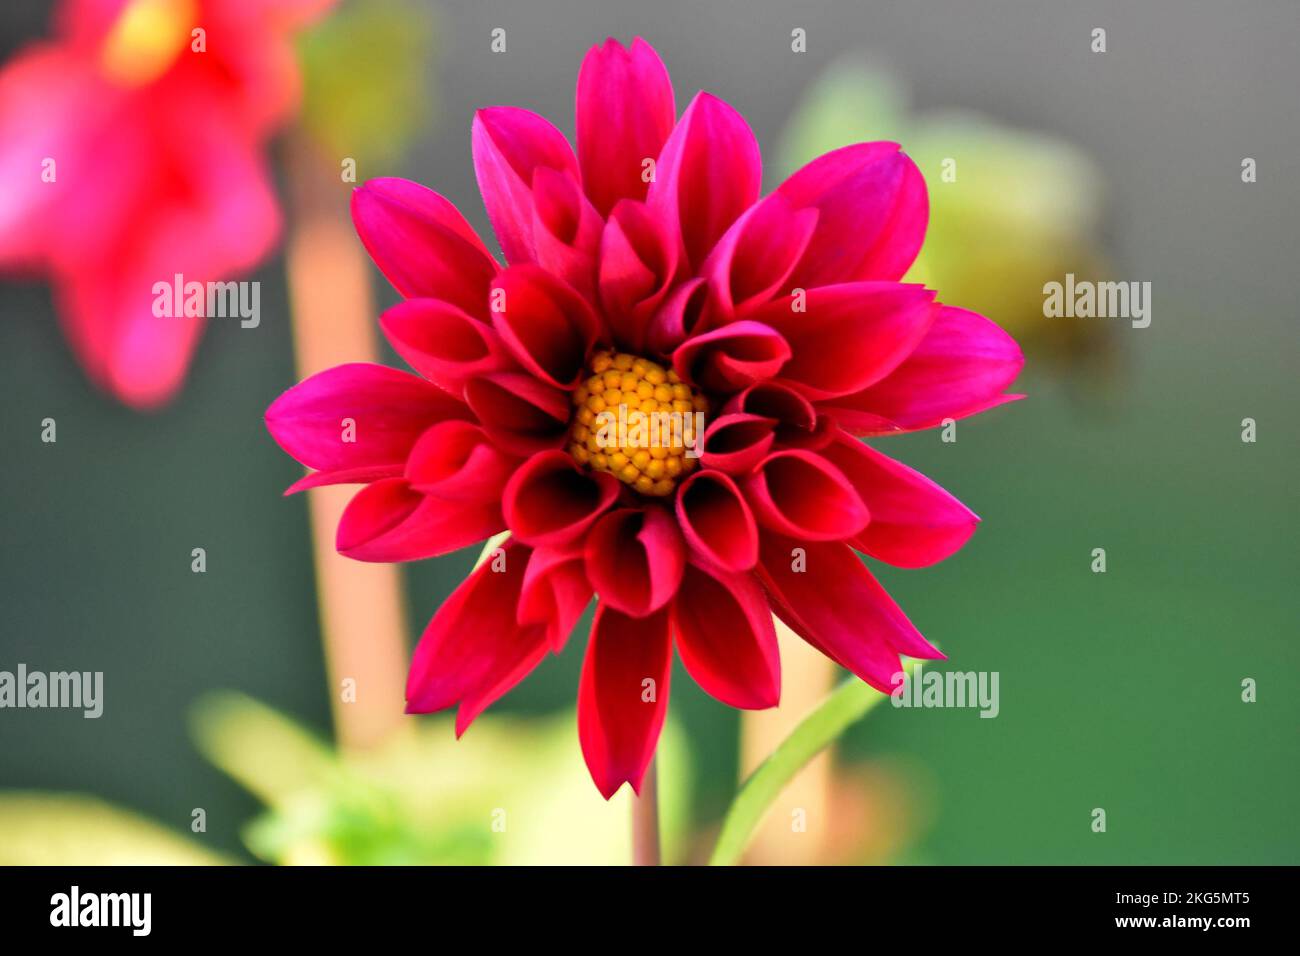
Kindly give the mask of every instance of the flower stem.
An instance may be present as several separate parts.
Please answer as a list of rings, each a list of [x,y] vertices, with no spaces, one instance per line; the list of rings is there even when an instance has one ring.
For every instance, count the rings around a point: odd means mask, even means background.
[[[780,651],[783,690],[779,706],[766,710],[741,712],[741,781],[747,778],[834,688],[841,673],[837,665],[790,630],[782,621],[774,619]],[[793,840],[788,821],[773,813],[761,822],[751,839],[744,858],[747,863],[762,865],[810,865],[824,862],[833,845],[832,829],[823,824],[829,819],[838,775],[834,757],[834,746],[829,746],[807,763],[789,782],[782,793],[788,804],[804,808],[812,826]]]
[[[652,758],[643,779],[640,795],[632,797],[632,863],[637,866],[656,866],[661,864],[658,803],[657,768],[656,759]]]
[[[399,574],[393,566],[354,562],[339,555],[332,544],[339,518],[354,489],[338,485],[308,491],[321,630],[336,737],[344,749],[363,749],[376,746],[402,727],[406,655],[406,627]],[[349,221],[347,199],[350,191],[338,181],[337,167],[299,133],[287,141],[292,216],[286,251],[295,358],[300,378],[344,362],[378,360],[367,264]]]
[[[744,783],[728,811],[709,865],[732,865],[738,862],[756,828],[795,774],[821,751],[839,738],[846,729],[889,697],[855,678],[849,678],[843,682],[785,739]],[[914,660],[904,659],[903,668],[909,675],[917,664]]]

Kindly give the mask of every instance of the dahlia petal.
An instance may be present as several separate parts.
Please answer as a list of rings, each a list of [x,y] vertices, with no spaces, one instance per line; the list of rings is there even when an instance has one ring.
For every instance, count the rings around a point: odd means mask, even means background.
[[[743,314],[746,309],[767,302],[775,294],[790,291],[788,279],[811,239],[818,217],[817,209],[796,209],[781,193],[773,193],[757,203],[740,216],[716,245],[701,268],[701,274],[708,279],[724,315]]]
[[[678,248],[674,239],[665,232],[659,220],[641,203],[622,199],[611,211],[600,240],[597,270],[598,295],[617,343],[639,353],[644,348],[647,324],[670,292],[678,267]]]
[[[475,315],[485,315],[487,287],[498,266],[476,234],[452,203],[424,186],[401,178],[371,179],[353,192],[351,210],[357,233],[370,256],[393,286],[405,297],[426,297],[444,300]]]
[[[668,71],[652,47],[638,36],[628,50],[612,38],[589,49],[578,74],[575,106],[577,150],[585,190],[598,211],[606,216],[619,199],[644,199],[648,187],[643,161],[656,159],[673,128],[676,117],[674,96]]]
[[[935,294],[922,286],[883,282],[860,282],[815,288],[798,297],[785,297],[756,310],[750,317],[777,330],[789,343],[793,356],[781,370],[781,380],[814,401],[855,393],[885,377],[910,355],[934,322],[939,308],[933,304]]]
[[[518,625],[514,617],[529,550],[513,542],[505,543],[505,563],[485,562],[463,581],[437,611],[417,645],[407,679],[407,713],[429,713],[460,702],[456,731],[459,736],[478,713],[508,690],[540,661],[546,650],[545,631],[541,625]]]
[[[920,634],[848,546],[835,543],[804,542],[764,534],[759,574],[777,613],[792,630],[873,687],[887,694],[894,690],[893,678],[901,669],[898,654],[925,659],[943,659],[943,655],[933,648]],[[796,571],[792,553],[802,548],[802,571]]]
[[[840,541],[851,539],[867,526],[869,513],[861,498],[842,472],[819,454],[801,449],[789,449],[772,453],[741,483],[759,524],[778,533],[803,540]]]
[[[350,501],[339,520],[336,536],[336,548],[340,554],[358,561],[386,563],[419,560],[442,555],[485,539],[502,529],[504,524],[498,500],[467,502],[441,499],[416,492],[404,478],[389,478],[374,482],[361,489]]]
[[[7,267],[17,263],[31,266],[41,261],[62,230],[50,227],[51,212],[62,218],[56,202],[67,186],[56,189],[38,180],[44,157],[57,157],[60,180],[77,182],[75,174],[69,178],[69,167],[103,159],[95,155],[94,142],[105,126],[98,113],[110,115],[119,108],[119,97],[113,95],[109,103],[96,70],[87,69],[83,56],[60,45],[40,44],[21,50],[6,62],[0,72],[0,180],[8,184],[0,195],[0,261]],[[134,197],[94,194],[117,193],[118,189],[85,191],[92,208],[79,207],[78,214],[87,214],[86,231],[97,236],[114,227],[122,213],[121,204]],[[118,166],[114,155],[110,167],[130,173],[131,166]],[[110,140],[109,149],[118,146]]]
[[[281,219],[266,159],[251,145],[228,136],[228,127],[209,116],[195,121],[184,132],[189,139],[184,160],[159,158],[156,139],[138,130],[111,130],[110,138],[129,138],[131,146],[121,152],[114,141],[88,154],[61,158],[59,190],[74,189],[67,199],[54,203],[40,214],[54,221],[47,228],[52,246],[46,251],[66,332],[79,359],[97,384],[135,409],[157,408],[179,390],[206,319],[201,317],[157,316],[155,284],[180,274],[195,284],[230,279],[255,265],[270,252],[279,233]],[[109,191],[78,179],[78,172],[93,178],[97,169],[123,169],[122,181]],[[121,187],[130,207],[116,210],[91,193],[116,192]],[[181,197],[159,190],[158,179],[184,183]],[[142,174],[149,180],[143,188],[135,179]]]
[[[587,578],[582,555],[558,550],[541,548],[534,550],[528,564],[518,606],[517,618],[521,625],[538,623],[546,625],[551,650],[558,654],[593,596],[593,589]]]
[[[473,122],[472,149],[477,181],[492,225],[507,261],[512,265],[536,261],[536,247],[533,239],[534,203],[532,189],[535,171],[540,167],[559,171],[578,179],[578,168],[568,141],[551,123],[534,113],[520,108],[500,106],[478,111]]]
[[[402,465],[417,438],[432,424],[449,419],[467,419],[470,411],[464,404],[415,375],[380,365],[357,363],[338,366],[316,374],[283,393],[266,411],[265,422],[273,438],[288,454],[306,466],[323,471],[340,471],[373,466]]]
[[[496,660],[497,664],[480,683],[466,691],[457,710],[455,726],[456,738],[460,738],[476,718],[493,703],[507,693],[532,672],[545,656],[549,648],[545,627],[534,625],[526,628],[518,628],[511,636],[515,638],[508,652],[503,652]],[[514,661],[507,666],[501,666],[505,661]]]
[[[401,477],[402,469],[400,465],[394,464],[333,471],[318,471],[312,472],[290,485],[283,493],[284,497],[310,489],[340,484],[366,484],[386,478]]]
[[[790,387],[776,382],[766,382],[753,385],[732,397],[724,407],[723,412],[728,414],[743,413],[776,420],[781,428],[812,432],[817,424],[817,412],[809,400]]]
[[[769,454],[776,439],[775,419],[743,413],[722,414],[707,426],[703,436],[701,463],[709,468],[736,475],[745,475]]]
[[[502,504],[507,523],[514,536],[525,543],[539,547],[566,547],[579,540],[592,525],[618,498],[620,487],[618,479],[608,473],[582,470],[565,451],[550,450],[536,453],[514,473],[504,490]]]
[[[737,218],[760,197],[761,161],[757,140],[743,117],[731,106],[709,93],[699,92],[687,108],[663,147],[647,197],[647,203],[680,238],[690,263],[695,266],[702,264],[715,244]]]
[[[387,310],[380,318],[381,327],[389,343],[412,368],[452,395],[462,395],[467,382],[475,377],[515,367],[507,350],[491,326],[454,305],[434,299],[415,298],[406,300]]]
[[[749,385],[773,378],[793,355],[790,346],[780,333],[768,326],[754,321],[742,320],[688,339],[672,353],[673,367],[682,378],[713,391],[728,393],[740,390]]]
[[[925,476],[839,430],[837,438],[820,453],[837,466],[859,493],[871,513],[871,523],[850,543],[861,551],[895,566],[913,568],[929,566],[945,559],[962,547],[975,531],[979,518],[954,497]]]
[[[944,419],[960,419],[1023,396],[1002,394],[1023,367],[1023,356],[1014,339],[992,321],[974,312],[943,305],[930,329],[910,356],[883,380],[855,394],[828,401],[821,407],[832,413],[837,422],[854,434],[875,434],[923,429],[940,424]]]
[[[858,280],[896,280],[902,277],[915,259],[923,241],[928,218],[928,200],[924,178],[911,159],[895,143],[877,142],[852,145],[821,155],[790,176],[777,190],[798,208],[815,208],[820,213],[814,234],[790,281],[795,287],[806,288]]]
[[[604,222],[572,177],[541,166],[535,172],[533,183],[534,214],[533,235],[538,265],[577,290],[589,300],[595,297],[595,262]]]
[[[127,405],[138,410],[156,409],[169,401],[181,388],[190,362],[207,322],[205,317],[159,317],[153,314],[150,290],[154,276],[175,274],[169,264],[165,273],[155,260],[151,273],[146,262],[126,264],[111,257],[106,261],[85,265],[75,272],[55,277],[55,293],[62,324],[73,351],[91,381]]]
[[[446,421],[432,426],[417,440],[407,460],[404,477],[415,491],[451,501],[470,502],[499,501],[506,482],[519,462],[494,446],[481,426],[466,421]]]
[[[691,476],[680,487],[676,503],[677,515],[682,534],[696,558],[726,571],[741,572],[754,568],[759,556],[759,533],[753,514],[735,482],[724,473],[714,470],[703,470]]]
[[[563,442],[570,410],[568,393],[540,381],[531,375],[513,372],[498,372],[470,379],[464,386],[465,401],[494,442],[504,450],[518,456],[560,446]]]
[[[778,705],[780,697],[780,656],[771,608],[751,574],[716,573],[688,565],[672,610],[672,622],[679,654],[688,673],[703,690],[724,704],[742,709],[764,709]]]
[[[594,783],[607,800],[627,781],[638,794],[645,771],[652,759],[667,711],[671,666],[671,642],[666,609],[642,618],[631,618],[603,604],[598,605],[580,680],[577,710],[580,744]]]
[[[646,342],[653,351],[665,354],[671,353],[689,338],[708,327],[711,314],[709,288],[705,279],[695,278],[681,283],[666,297],[651,317],[646,329]]]
[[[493,306],[492,323],[504,344],[519,363],[544,382],[560,389],[573,388],[583,378],[586,355],[596,339],[598,320],[585,300],[566,284],[533,264],[508,267],[493,280],[492,299],[502,307]]]
[[[633,617],[643,617],[666,606],[673,596],[681,579],[685,562],[685,547],[677,527],[667,512],[659,507],[652,506],[641,509],[624,508],[610,512],[595,523],[586,539],[585,552],[587,578],[604,604]]]

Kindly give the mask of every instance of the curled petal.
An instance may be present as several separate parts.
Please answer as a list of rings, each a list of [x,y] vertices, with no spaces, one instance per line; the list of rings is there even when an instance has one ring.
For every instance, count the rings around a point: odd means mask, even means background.
[[[582,555],[563,551],[540,548],[533,551],[526,570],[518,607],[518,620],[521,625],[536,623],[546,625],[550,649],[558,654],[592,597],[593,589],[586,576]]]
[[[485,539],[502,529],[504,523],[498,500],[459,502],[429,496],[414,490],[404,478],[389,478],[373,482],[362,489],[351,499],[340,519],[336,536],[336,547],[339,553],[356,560],[382,563],[418,560],[442,555]]]
[[[732,397],[723,408],[724,415],[745,414],[774,420],[774,448],[802,448],[818,451],[833,439],[836,428],[831,419],[817,411],[809,400],[789,386],[778,382],[763,382],[750,387]]]
[[[460,702],[455,733],[462,734],[474,717],[518,682],[539,663],[548,648],[542,624],[516,624],[516,608],[529,556],[528,549],[510,541],[504,545],[504,561],[483,562],[444,602],[426,628],[414,654],[406,688],[407,713],[429,713]]]
[[[667,512],[656,506],[642,509],[618,509],[604,516],[594,525],[587,537],[585,551],[587,576],[603,603],[633,617],[642,617],[665,606],[672,598],[681,579],[685,560],[685,548],[677,528]]]
[[[380,365],[357,363],[334,367],[309,378],[283,393],[268,409],[264,419],[273,438],[289,455],[308,467],[327,472],[377,466],[401,466],[418,436],[437,421],[470,418],[467,406],[417,376]]]
[[[428,188],[403,179],[373,179],[354,190],[351,206],[354,224],[365,248],[382,272],[403,296],[438,298],[476,315],[483,315],[486,307],[486,290],[498,266],[475,233],[452,203]]]
[[[715,244],[737,218],[759,198],[761,174],[761,160],[757,141],[745,120],[733,107],[709,93],[700,91],[688,107],[665,144],[658,161],[655,178],[648,191],[647,204],[679,235],[690,264],[701,265]]]
[[[850,145],[821,156],[794,173],[776,190],[798,208],[814,208],[820,213],[814,234],[790,281],[793,286],[804,288],[858,280],[897,280],[903,276],[921,248],[928,219],[928,200],[924,179],[912,160],[895,143],[879,142]]]
[[[898,654],[925,659],[944,658],[921,635],[847,545],[798,541],[773,535],[764,535],[759,575],[778,615],[800,636],[874,688],[888,694],[894,690],[893,676],[901,670]]]
[[[648,187],[645,159],[656,160],[674,125],[676,114],[672,86],[667,70],[653,48],[638,36],[628,50],[613,38],[589,49],[579,72],[575,103],[577,149],[584,187],[596,208],[603,216],[621,199],[644,199]]]
[[[537,255],[533,238],[534,210],[533,183],[536,170],[544,168],[558,171],[578,180],[577,165],[567,140],[552,124],[529,110],[501,106],[477,111],[472,127],[472,150],[477,180],[492,225],[508,262],[514,264],[536,261]]]
[[[751,574],[717,573],[688,565],[672,610],[672,622],[679,652],[687,671],[701,688],[721,702],[736,708],[761,709],[778,705],[780,697],[780,664],[778,644],[770,607],[762,591]]]
[[[745,475],[769,454],[776,438],[775,427],[777,423],[774,419],[743,413],[723,414],[709,424],[704,434],[701,463],[709,468],[737,475]]]
[[[835,464],[854,486],[870,511],[871,523],[851,542],[853,546],[876,558],[900,567],[924,567],[943,560],[960,549],[975,531],[979,518],[954,497],[925,476],[839,430],[837,439],[820,452]]]
[[[788,386],[773,382],[757,383],[732,397],[724,408],[725,413],[742,413],[775,419],[781,427],[811,432],[816,425],[817,413],[810,401]]]
[[[452,501],[477,502],[499,500],[506,482],[519,462],[502,452],[493,444],[480,426],[465,421],[447,421],[430,427],[415,444],[407,461],[404,477],[416,491]]]
[[[620,487],[618,479],[605,472],[590,472],[580,469],[565,451],[552,450],[537,453],[515,472],[504,490],[503,508],[507,523],[514,536],[523,542],[539,547],[566,547],[576,542],[617,499]]]
[[[571,176],[541,166],[535,171],[533,185],[534,211],[533,235],[538,264],[549,273],[558,277],[588,298],[594,297],[596,253],[604,226],[604,222]]]
[[[666,297],[650,319],[646,332],[646,341],[652,350],[663,354],[671,353],[690,337],[698,334],[709,326],[712,315],[711,298],[706,280],[698,278],[682,282]]]
[[[772,453],[742,484],[759,524],[778,533],[801,539],[822,541],[851,539],[866,527],[869,517],[867,507],[843,473],[819,454],[801,449],[791,449]]]
[[[918,430],[972,415],[1023,396],[1004,394],[1003,390],[1015,379],[1023,365],[1023,356],[1014,339],[994,323],[979,314],[943,305],[931,327],[914,351],[887,377],[862,391],[824,403],[822,407],[832,413],[837,422],[852,433],[862,435]]]
[[[779,331],[789,343],[793,357],[781,371],[781,380],[813,401],[855,393],[885,377],[910,355],[934,322],[939,308],[933,304],[935,294],[921,286],[884,282],[862,282],[815,288],[805,294],[774,301],[753,313],[753,318]]]
[[[695,556],[703,562],[731,572],[742,572],[753,568],[759,557],[759,533],[753,514],[735,482],[728,476],[716,470],[703,470],[693,475],[682,484],[676,502],[677,515],[683,536]]]
[[[562,445],[570,409],[567,393],[523,373],[501,372],[486,375],[467,381],[464,391],[467,404],[494,442],[504,450],[517,455],[525,455]]]
[[[595,340],[599,323],[587,302],[568,285],[536,266],[527,264],[508,268],[494,279],[492,287],[492,324],[517,362],[544,382],[557,388],[572,388],[581,379],[587,353]]]
[[[714,248],[701,269],[718,298],[721,311],[726,315],[742,314],[746,309],[767,302],[774,294],[791,292],[787,280],[802,256],[812,236],[818,217],[817,209],[795,209],[781,193],[774,193],[754,205],[735,222]]]
[[[672,656],[667,609],[641,618],[632,618],[602,603],[598,606],[580,680],[578,703],[579,736],[584,757],[596,786],[607,800],[627,781],[637,793],[656,746],[667,711]]]
[[[641,203],[623,200],[613,207],[601,237],[598,258],[597,281],[600,300],[616,340],[633,351],[641,351],[645,344],[646,326],[668,295],[678,268],[678,249],[674,238],[665,232],[661,222]]]
[[[712,391],[728,393],[740,390],[751,384],[769,379],[776,375],[791,357],[791,348],[784,338],[771,327],[744,319],[687,340],[675,350],[672,357],[674,368],[681,377]]]
[[[452,304],[432,299],[415,298],[404,301],[389,309],[381,316],[380,323],[385,336],[400,356],[422,375],[453,395],[462,395],[466,383],[475,377],[513,367],[513,362],[499,337],[489,325]]]

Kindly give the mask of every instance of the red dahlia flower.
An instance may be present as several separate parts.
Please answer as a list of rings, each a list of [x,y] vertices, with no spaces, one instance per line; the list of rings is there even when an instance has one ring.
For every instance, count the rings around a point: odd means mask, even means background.
[[[136,407],[156,407],[180,387],[204,318],[154,315],[154,283],[223,281],[252,267],[272,250],[280,217],[263,151],[267,136],[286,118],[298,95],[298,74],[292,47],[293,32],[334,0],[63,0],[57,14],[58,37],[23,50],[0,75],[0,266],[47,274],[54,283],[64,329],[89,378],[121,400]]]
[[[337,528],[339,552],[364,561],[403,561],[445,554],[507,528],[512,534],[497,559],[483,563],[436,612],[416,650],[407,688],[408,711],[424,713],[458,704],[457,733],[563,643],[594,593],[599,600],[579,687],[580,742],[596,785],[607,798],[626,780],[638,789],[665,717],[673,643],[690,675],[719,701],[741,708],[770,708],[780,699],[780,672],[773,612],[820,651],[880,691],[889,692],[901,655],[939,658],[854,553],[913,568],[945,559],[970,537],[978,518],[936,484],[855,438],[924,429],[1001,404],[1023,361],[1014,340],[979,314],[939,304],[930,290],[897,282],[920,248],[927,219],[926,185],[916,166],[892,142],[854,145],[816,159],[764,198],[757,141],[740,114],[716,97],[700,92],[678,120],[668,74],[652,48],[638,38],[629,50],[612,40],[589,51],[578,78],[576,109],[577,158],[558,129],[530,111],[500,106],[477,113],[472,153],[486,209],[509,264],[503,269],[448,200],[401,179],[371,181],[354,192],[353,215],[360,237],[377,264],[406,299],[380,319],[389,341],[419,375],[361,363],[330,369],[289,390],[268,409],[267,426],[284,450],[315,471],[293,487],[363,482]],[[635,429],[656,418],[688,423],[645,443]],[[699,442],[690,430],[697,412],[707,421]]]

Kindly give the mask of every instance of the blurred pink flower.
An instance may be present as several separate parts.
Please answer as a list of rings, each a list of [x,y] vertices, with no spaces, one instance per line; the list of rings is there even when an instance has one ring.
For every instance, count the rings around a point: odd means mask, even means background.
[[[334,0],[64,0],[55,13],[56,38],[30,45],[0,72],[0,267],[45,276],[54,284],[60,317],[74,351],[93,381],[129,405],[144,409],[165,403],[180,386],[205,319],[155,316],[153,285],[183,274],[186,283],[226,280],[253,267],[272,250],[281,223],[263,147],[269,135],[293,110],[300,82],[291,44],[292,34]]]

